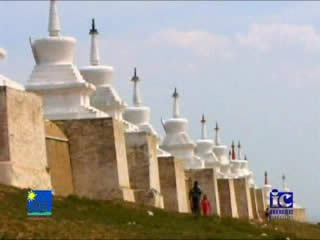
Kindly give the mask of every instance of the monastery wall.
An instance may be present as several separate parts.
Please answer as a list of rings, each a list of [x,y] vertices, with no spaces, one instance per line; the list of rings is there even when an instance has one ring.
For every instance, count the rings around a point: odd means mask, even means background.
[[[178,159],[171,157],[158,157],[159,169],[160,182],[161,192],[163,196],[164,200],[164,208],[167,210],[181,212],[189,212],[189,208],[187,195],[186,180],[184,169],[184,164],[183,160]]]
[[[254,187],[251,187],[250,190],[251,202],[252,206],[253,218],[256,219],[260,219],[260,216],[258,210],[257,201],[256,192]]]
[[[109,200],[114,199],[118,199],[130,201],[134,201],[134,196],[130,187],[126,154],[124,132],[124,127],[122,123],[111,118],[101,118],[97,119],[66,120],[62,121],[53,121],[65,134],[69,140],[69,147],[72,171],[74,190],[77,195],[95,199],[104,199]]]
[[[59,127],[55,126],[57,125],[47,119],[45,122],[46,132],[46,137],[47,155],[50,177],[51,177],[52,187],[55,195],[63,196],[67,196],[74,193],[74,189],[72,179],[72,171],[69,150],[69,140]]]
[[[51,184],[50,177],[47,171],[48,170],[46,154],[45,134],[44,127],[42,104],[41,98],[34,94],[4,86],[0,87],[0,177],[0,183],[23,188],[46,189],[51,189]]]
[[[306,213],[305,209],[303,208],[294,208],[293,213],[293,220],[300,222],[307,222]]]
[[[264,192],[263,188],[260,188],[255,190],[256,192],[257,205],[259,214],[262,219],[266,218],[265,217],[265,211],[267,206],[266,205],[264,196]]]
[[[161,208],[164,208],[163,197],[160,192],[160,188],[159,169],[157,155],[157,140],[156,136],[150,134],[145,132],[130,132],[125,134],[126,148],[128,164],[130,184],[132,189],[134,190],[135,198],[136,202]]]
[[[215,170],[211,168],[207,168],[205,169],[194,169],[186,170],[186,175],[190,180],[189,179],[189,184],[190,184],[188,189],[191,189],[195,181],[199,181],[198,182],[203,194],[202,195],[206,194],[209,201],[211,205],[211,213],[215,215],[220,215],[220,207],[218,193],[218,189],[216,175]]]
[[[234,183],[233,179],[218,179],[218,188],[220,207],[220,213],[222,217],[232,217],[237,218],[239,217],[238,212],[236,200]]]
[[[252,219],[253,217],[252,205],[249,187],[247,178],[243,177],[243,178],[234,179],[234,186],[237,206],[239,218]]]

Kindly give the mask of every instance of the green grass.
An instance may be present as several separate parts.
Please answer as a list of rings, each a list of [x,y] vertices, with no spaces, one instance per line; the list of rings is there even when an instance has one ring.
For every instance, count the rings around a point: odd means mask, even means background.
[[[10,187],[0,185],[0,239],[10,239],[14,238],[27,239],[45,239],[49,238],[60,239],[167,239],[194,239],[198,238],[205,239],[284,239],[288,237],[295,239],[299,238],[304,239],[319,239],[320,235],[320,227],[317,225],[305,224],[290,222],[274,222],[267,226],[262,223],[250,222],[229,218],[207,217],[198,217],[187,214],[179,214],[125,202],[117,201],[100,201],[90,200],[73,196],[65,198],[60,198],[54,197],[52,217],[35,219],[27,217],[26,206],[26,190],[22,190]],[[155,215],[150,217],[147,212],[150,209]],[[264,232],[268,236],[261,236]]]

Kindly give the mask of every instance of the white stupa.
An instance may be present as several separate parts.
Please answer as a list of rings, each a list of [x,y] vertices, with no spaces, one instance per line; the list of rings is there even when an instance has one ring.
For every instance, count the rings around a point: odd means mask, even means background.
[[[105,112],[109,115],[118,120],[122,120],[122,115],[127,105],[120,97],[112,85],[112,81],[113,75],[114,70],[112,66],[101,65],[98,45],[97,38],[99,33],[95,25],[95,21],[96,20],[92,19],[92,26],[89,33],[91,37],[90,65],[85,67],[81,67],[80,71],[85,80],[92,84],[96,87],[96,91],[90,96],[90,102],[92,106],[100,110]]]
[[[265,171],[265,173],[264,177],[265,175],[263,190],[265,198],[265,202],[267,206],[268,205],[269,207],[270,203],[270,193],[272,190],[272,185],[269,184],[267,171]]]
[[[226,145],[221,145],[220,136],[220,129],[218,125],[218,123],[216,123],[215,132],[216,132],[215,139],[215,144],[213,147],[213,151],[215,154],[219,162],[219,167],[220,171],[218,174],[218,178],[229,178],[232,176],[231,172],[231,168],[230,161],[228,155],[228,150]]]
[[[250,170],[247,157],[248,156],[244,155],[244,161],[246,161],[246,162],[243,169],[244,176],[248,178],[249,187],[256,188],[258,188],[256,184],[255,185],[254,174],[252,170]]]
[[[194,155],[195,144],[194,143],[189,136],[187,130],[188,124],[188,120],[180,117],[180,114],[178,102],[179,94],[175,88],[173,95],[173,116],[174,117],[162,122],[166,135],[160,147],[171,154],[175,157],[179,158],[184,160],[184,165],[186,169],[200,168],[204,167],[200,159]]]
[[[133,106],[128,107],[125,111],[123,116],[125,120],[134,124],[138,127],[140,131],[142,131],[150,133],[156,136],[158,136],[157,132],[155,130],[150,123],[150,113],[151,111],[149,107],[145,106],[142,105],[139,86],[140,79],[137,74],[136,69],[135,67],[134,70],[134,74],[131,80],[133,83]]]
[[[201,138],[196,141],[196,145],[195,154],[201,158],[201,159],[204,163],[203,164],[205,168],[213,168],[217,170],[218,173],[219,169],[219,164],[218,160],[213,151],[214,141],[210,139],[208,139],[207,134],[206,121],[204,115],[202,115],[201,124]]]
[[[41,38],[34,41],[30,40],[32,50],[36,64],[26,86],[27,90],[35,92],[43,97],[44,105],[44,112],[47,119],[54,120],[92,118],[108,116],[107,114],[90,106],[90,95],[95,89],[94,85],[85,81],[77,68],[73,63],[74,52],[76,41],[74,38],[61,36],[60,29],[59,19],[55,0],[50,0],[49,29],[49,37]]]
[[[24,87],[20,84],[0,74],[0,86],[5,86],[10,87],[15,89],[24,90]],[[5,58],[7,54],[5,50],[1,48],[0,49],[0,61],[4,59]]]
[[[286,177],[283,173],[282,178],[282,190],[280,191],[287,192],[291,192],[290,188],[287,186],[286,181]],[[303,208],[300,204],[299,205],[296,201],[294,197],[293,199],[293,208],[296,209],[301,209]]]
[[[236,154],[235,150],[235,146],[234,141],[232,141],[231,150],[231,158],[230,162],[232,175],[233,178],[239,178],[243,177],[242,167],[243,161],[242,159],[241,161],[242,156],[241,155],[241,145],[238,149],[238,154]]]

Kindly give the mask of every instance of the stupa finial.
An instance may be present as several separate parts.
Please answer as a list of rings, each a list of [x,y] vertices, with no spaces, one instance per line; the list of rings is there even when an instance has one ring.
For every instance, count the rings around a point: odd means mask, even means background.
[[[264,176],[265,177],[264,182],[265,185],[268,185],[268,175],[266,170]]]
[[[99,51],[98,47],[97,40],[98,31],[95,26],[95,19],[92,19],[92,25],[89,33],[91,36],[91,43],[90,60],[90,64],[94,66],[96,66],[100,64],[100,58]]]
[[[284,174],[282,176],[282,187],[284,191],[287,187],[286,184],[286,178]]]
[[[220,129],[218,125],[218,122],[216,122],[215,133],[215,144],[216,146],[220,145],[220,132],[219,131]]]
[[[93,17],[92,22],[91,28],[89,34],[91,35],[95,34],[99,34],[99,33],[95,26],[95,20]]]
[[[180,114],[178,102],[179,95],[176,88],[175,87],[174,92],[172,96],[174,98],[173,107],[173,117],[175,118],[179,118],[180,116]]]
[[[238,148],[238,159],[241,160],[242,159],[242,155],[241,148],[242,147],[240,141],[238,141],[237,150]]]
[[[207,139],[207,135],[206,122],[204,114],[202,114],[201,125],[202,125],[201,128],[201,139]]]
[[[60,24],[57,7],[56,2],[56,0],[50,0],[50,5],[49,20],[49,24],[48,29],[50,38],[51,37],[56,37],[60,36]]]
[[[136,66],[134,69],[134,74],[132,78],[131,77],[131,81],[134,83],[133,96],[133,102],[134,106],[138,107],[139,106],[141,105],[141,101],[140,92],[139,88],[138,83],[140,80],[138,76],[137,75]]]
[[[235,145],[233,140],[232,143],[231,147],[232,151],[232,160],[235,160],[236,158],[235,149]]]

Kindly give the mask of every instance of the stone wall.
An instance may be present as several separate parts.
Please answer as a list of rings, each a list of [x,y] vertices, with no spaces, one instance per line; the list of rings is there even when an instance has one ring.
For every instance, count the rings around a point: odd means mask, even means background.
[[[47,163],[44,124],[42,105],[42,101],[40,97],[32,93],[3,86],[0,89],[0,175],[0,183],[23,188],[42,189],[51,189],[51,184],[50,177],[47,171],[48,167]]]
[[[239,217],[238,212],[236,200],[234,184],[233,179],[218,179],[218,188],[220,208],[220,213],[222,217],[232,217],[237,218]]]
[[[198,182],[203,194],[206,194],[209,201],[211,205],[211,213],[215,215],[220,215],[220,207],[218,193],[218,189],[216,175],[214,169],[210,168],[205,168],[207,169],[194,169],[186,170],[186,176],[190,179],[191,187],[189,184],[189,189],[192,188],[193,183],[196,181]]]
[[[293,211],[293,220],[301,222],[307,222],[306,213],[305,209],[303,208],[294,208]]]
[[[177,159],[173,157],[158,157],[159,167],[160,184],[161,190],[164,200],[164,207],[166,210],[182,212],[189,212],[187,195],[186,188],[186,181],[184,169],[184,164],[183,160]]]
[[[163,197],[160,192],[160,188],[159,169],[157,155],[157,137],[148,133],[144,132],[129,132],[125,134],[126,146],[127,158],[128,162],[129,176],[131,188],[134,190],[136,202],[157,207],[162,208],[164,207],[163,202]]]
[[[253,217],[254,219],[258,219],[259,221],[260,217],[258,210],[257,201],[256,193],[255,188],[256,187],[251,187],[250,190],[251,201],[253,213]]]
[[[97,119],[85,119],[75,120],[53,121],[65,134],[69,140],[69,148],[72,170],[73,182],[74,190],[77,195],[95,199],[120,199],[130,201],[134,201],[134,196],[130,187],[126,154],[124,132],[124,127],[122,123],[111,118],[101,118]]]
[[[234,184],[236,199],[237,206],[239,218],[250,219],[254,218],[253,217],[252,205],[249,187],[248,183],[247,178],[243,177],[245,178],[240,178],[234,179]]]
[[[69,151],[69,140],[61,130],[52,122],[46,119],[45,123],[46,131],[46,136],[47,154],[49,170],[50,175],[53,189],[55,195],[63,196],[67,196],[74,193],[74,189],[72,179],[72,172]]]
[[[261,188],[254,190],[256,191],[256,195],[258,210],[260,216],[263,220],[265,217],[266,205],[264,195],[264,190]]]

